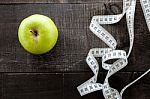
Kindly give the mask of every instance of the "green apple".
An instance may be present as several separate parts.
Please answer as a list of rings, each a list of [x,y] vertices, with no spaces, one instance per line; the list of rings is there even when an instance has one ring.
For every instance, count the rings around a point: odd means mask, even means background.
[[[58,35],[58,31],[56,26],[52,20],[48,17],[43,15],[37,14],[33,14],[35,15],[32,15],[24,19],[21,23],[18,30],[18,37],[20,42],[24,49],[33,54],[43,54],[49,51],[53,48],[57,41]]]

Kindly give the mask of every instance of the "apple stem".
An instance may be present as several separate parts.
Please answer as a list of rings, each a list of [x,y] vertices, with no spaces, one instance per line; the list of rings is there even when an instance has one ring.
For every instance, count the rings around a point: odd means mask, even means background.
[[[34,29],[31,29],[30,31],[34,36],[38,36],[38,31]]]

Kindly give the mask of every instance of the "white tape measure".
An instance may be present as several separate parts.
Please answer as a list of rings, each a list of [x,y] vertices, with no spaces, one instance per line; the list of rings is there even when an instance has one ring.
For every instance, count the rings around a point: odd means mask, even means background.
[[[131,52],[133,46],[134,38],[134,20],[135,12],[136,0],[123,0],[123,11],[121,14],[113,15],[107,15],[93,16],[93,17],[90,24],[90,30],[98,37],[110,47],[111,48],[93,48],[90,50],[86,59],[86,61],[89,66],[93,72],[94,74],[94,76],[79,86],[77,88],[81,96],[82,96],[95,91],[102,90],[103,94],[105,99],[122,99],[122,95],[123,93],[126,89],[127,88],[133,84],[149,72],[150,72],[150,69],[138,78],[123,88],[120,93],[109,85],[109,78],[115,73],[125,67],[128,63],[128,58]],[[99,24],[113,24],[119,22],[126,13],[126,18],[128,31],[130,40],[130,45],[129,49],[128,54],[123,50],[116,50],[117,43],[113,36]],[[148,0],[140,0],[141,5],[143,10],[147,25],[150,32],[150,1]],[[102,68],[106,70],[108,70],[108,72],[105,79],[103,84],[99,83],[97,83],[97,78],[99,70],[99,65],[95,57],[101,57],[102,59]],[[112,59],[116,59],[115,63],[109,64],[105,62]]]

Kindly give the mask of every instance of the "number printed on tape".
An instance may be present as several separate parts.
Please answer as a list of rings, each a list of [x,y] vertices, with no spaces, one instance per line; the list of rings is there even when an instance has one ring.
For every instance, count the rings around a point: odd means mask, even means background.
[[[77,88],[81,96],[83,96],[92,92],[99,91],[97,90],[102,90],[104,98],[107,99],[122,99],[122,95],[124,91],[125,90],[145,75],[150,72],[150,69],[138,78],[123,88],[120,93],[114,88],[112,88],[109,84],[109,83],[108,79],[114,74],[118,71],[125,67],[128,63],[128,58],[131,52],[133,46],[134,38],[134,18],[135,14],[136,0],[123,0],[123,11],[121,14],[113,15],[101,15],[93,16],[89,27],[91,31],[92,32],[105,43],[110,47],[108,48],[91,48],[87,56],[86,61],[89,66],[94,74],[94,76],[79,86]],[[130,44],[128,53],[126,54],[127,53],[123,50],[116,50],[117,43],[114,37],[106,30],[100,25],[103,24],[113,24],[119,22],[126,13],[126,18],[128,31],[130,40]],[[143,11],[149,31],[150,31],[150,1],[148,0],[140,0],[140,1]],[[105,79],[103,84],[97,82],[97,78],[99,70],[99,65],[96,59],[96,57],[101,57],[102,59],[102,68],[108,71],[108,72]],[[116,59],[116,61],[111,64],[107,64],[109,63],[105,62],[114,59]]]

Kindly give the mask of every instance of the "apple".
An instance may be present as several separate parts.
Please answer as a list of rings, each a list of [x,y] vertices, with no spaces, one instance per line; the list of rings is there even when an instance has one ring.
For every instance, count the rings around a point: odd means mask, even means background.
[[[57,41],[58,35],[58,31],[56,26],[54,22],[48,17],[44,15],[37,14],[33,14],[35,15],[32,15],[24,19],[21,23],[18,30],[18,35],[19,41],[23,47],[24,49],[33,54],[43,54],[48,52],[53,48]]]

